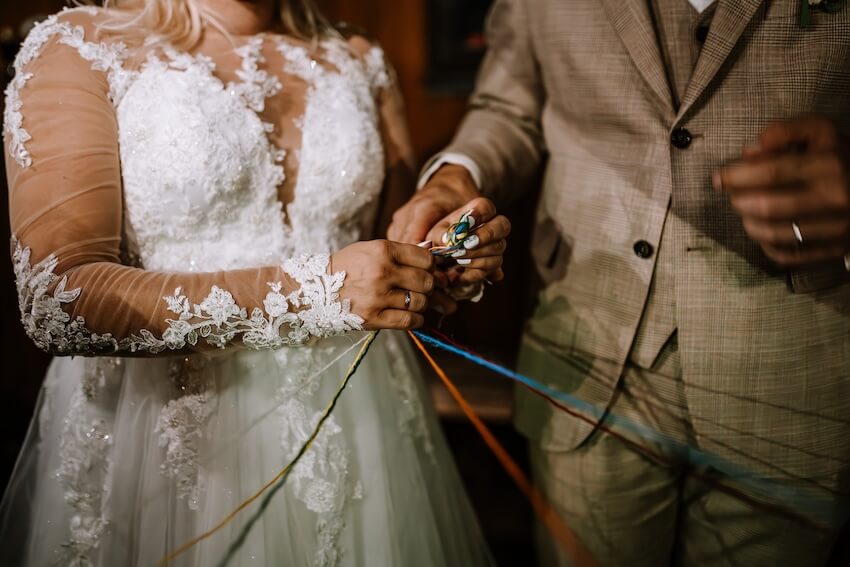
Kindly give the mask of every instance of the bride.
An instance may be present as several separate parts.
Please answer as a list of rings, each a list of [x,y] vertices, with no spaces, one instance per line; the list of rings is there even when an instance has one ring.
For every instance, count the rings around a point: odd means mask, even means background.
[[[21,48],[7,93],[5,126],[14,256],[22,322],[36,345],[57,355],[49,369],[28,437],[0,509],[0,551],[5,565],[152,566],[184,542],[208,530],[289,463],[312,431],[369,330],[419,327],[428,304],[450,311],[454,301],[432,291],[440,276],[427,249],[366,238],[387,221],[409,178],[411,153],[397,89],[379,46],[328,26],[307,0],[118,0],[105,8],[81,7],[51,17],[34,28]],[[381,333],[333,414],[230,565],[474,566],[491,561],[421,383],[417,364],[401,332]],[[469,204],[482,227],[464,263],[473,274],[497,272],[507,225],[486,200]],[[169,564],[202,566],[217,565],[255,507]]]

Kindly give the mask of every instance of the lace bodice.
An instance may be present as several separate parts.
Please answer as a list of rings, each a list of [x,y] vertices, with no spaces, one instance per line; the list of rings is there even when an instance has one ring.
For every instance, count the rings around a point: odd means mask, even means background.
[[[97,37],[96,25],[104,16],[104,10],[75,9],[50,18],[33,29],[15,63],[16,76],[8,88],[4,131],[7,144],[16,272],[24,325],[40,347],[66,354],[121,350],[154,352],[225,345],[234,339],[254,348],[276,347],[359,328],[361,322],[337,296],[346,274],[329,274],[328,254],[371,234],[384,181],[386,140],[380,135],[389,117],[382,102],[394,88],[380,49],[362,40],[325,39],[312,46],[272,34],[241,38],[209,37],[191,54],[154,41],[143,49],[129,49],[117,39]]]
[[[280,38],[255,37],[238,52],[242,59],[237,82],[225,83],[216,76],[213,60],[165,51],[166,61],[151,55],[133,79],[117,106],[124,190],[130,220],[137,236],[145,266],[154,269],[204,271],[254,266],[278,262],[299,253],[326,253],[361,239],[361,218],[372,217],[382,184],[384,162],[372,88],[377,82],[366,62],[357,59],[337,40],[322,44],[328,63],[318,64],[303,47],[289,45]],[[307,83],[304,115],[286,126],[301,129],[301,149],[280,149],[267,138],[282,121],[266,122],[257,113],[265,110],[265,98],[277,95],[290,76]],[[285,181],[284,155],[294,151],[300,158],[292,200],[283,212],[277,189]],[[266,61],[262,49],[272,48],[284,57],[281,79],[257,68]]]

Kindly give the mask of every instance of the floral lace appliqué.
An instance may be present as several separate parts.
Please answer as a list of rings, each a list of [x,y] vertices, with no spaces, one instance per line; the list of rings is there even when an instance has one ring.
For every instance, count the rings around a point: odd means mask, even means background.
[[[345,510],[352,499],[362,497],[362,488],[353,481],[349,469],[349,451],[345,445],[341,428],[332,415],[308,451],[293,469],[290,477],[293,494],[311,511],[316,514],[317,547],[313,560],[315,567],[330,567],[338,564],[343,555],[338,542],[345,528]],[[309,379],[311,360],[297,360],[315,354],[312,348],[303,355],[296,351],[280,352],[287,359],[284,367],[297,369],[290,378],[290,384],[280,389],[281,445],[286,460],[293,458],[318,422],[323,412],[310,409],[310,399],[318,391],[319,381]]]
[[[411,363],[405,356],[395,335],[385,342],[392,359],[391,367],[392,373],[392,384],[401,403],[398,407],[398,423],[400,431],[411,438],[421,442],[425,451],[433,463],[436,463],[435,450],[426,419],[426,411]]]
[[[13,268],[16,278],[19,305],[22,323],[27,334],[40,349],[61,354],[111,352],[119,349],[119,342],[111,334],[97,334],[88,330],[82,317],[73,318],[62,309],[62,305],[71,303],[79,297],[81,289],[66,291],[67,276],[60,279],[54,272],[59,260],[52,255],[34,266],[30,265],[31,251],[14,239]],[[52,286],[53,293],[48,292]]]
[[[159,445],[166,448],[166,455],[161,467],[162,473],[175,481],[178,499],[186,499],[190,509],[197,511],[201,495],[204,490],[206,477],[205,472],[198,462],[199,446],[203,436],[203,429],[212,410],[208,401],[209,393],[204,392],[188,395],[169,401],[160,414],[155,432],[159,433]]]
[[[32,29],[22,46],[14,63],[15,76],[10,82],[5,92],[6,100],[4,115],[4,134],[8,136],[10,154],[21,168],[28,168],[32,163],[32,158],[25,145],[31,138],[30,134],[23,126],[21,91],[33,75],[24,71],[25,67],[37,58],[43,48],[54,35],[60,35],[58,42],[75,48],[82,58],[92,63],[92,69],[107,72],[110,85],[110,96],[114,103],[118,101],[128,85],[132,74],[122,69],[122,61],[128,56],[124,43],[118,42],[111,44],[86,42],[84,38],[85,32],[81,26],[73,26],[67,22],[60,21],[58,15],[52,15]]]
[[[324,338],[362,328],[363,319],[351,312],[349,300],[339,301],[339,293],[345,278],[345,272],[328,274],[329,259],[327,255],[301,257],[284,261],[284,268],[302,287],[286,296],[281,293],[281,282],[269,283],[270,289],[264,300],[265,311],[256,307],[249,316],[246,309],[237,305],[231,293],[216,286],[200,304],[192,304],[179,287],[172,296],[164,297],[170,310],[179,316],[177,320],[167,320],[168,328],[160,339],[146,329],[119,341],[109,334],[96,334],[87,329],[84,318],[78,316],[73,319],[62,308],[62,304],[70,304],[80,296],[81,289],[66,290],[67,276],[60,277],[54,273],[59,260],[51,255],[35,266],[30,265],[31,252],[14,239],[13,266],[16,278],[21,319],[26,332],[41,349],[62,354],[89,354],[113,352],[119,350],[157,353],[196,345],[202,339],[210,345],[223,347],[237,338],[252,350],[304,344],[311,337]]]
[[[63,488],[65,501],[74,511],[70,524],[70,539],[63,545],[62,554],[66,564],[87,567],[94,564],[88,554],[97,547],[108,526],[108,520],[103,513],[103,504],[107,495],[104,487],[110,466],[108,455],[112,444],[112,438],[105,420],[90,414],[90,405],[84,392],[79,390],[73,394],[63,430],[59,452],[61,464],[56,476]]]
[[[227,85],[228,91],[236,92],[242,97],[248,107],[258,113],[263,111],[265,107],[265,99],[275,95],[282,89],[282,84],[278,78],[264,70],[259,69],[259,64],[265,61],[262,52],[264,36],[257,36],[252,38],[244,45],[234,50],[242,59],[242,67],[235,72],[241,82],[232,82]]]

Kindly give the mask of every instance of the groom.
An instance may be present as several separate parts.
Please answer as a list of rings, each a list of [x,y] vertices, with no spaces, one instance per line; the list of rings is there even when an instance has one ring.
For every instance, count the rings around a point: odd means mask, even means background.
[[[522,197],[541,168],[544,174],[532,255],[543,286],[536,311],[526,325],[519,370],[608,411],[603,425],[662,456],[662,464],[599,428],[564,413],[525,391],[517,392],[516,426],[530,438],[536,481],[601,565],[822,565],[836,541],[835,529],[846,519],[850,474],[850,281],[843,256],[850,250],[850,146],[844,136],[850,129],[850,5],[833,0],[532,0],[496,0],[488,22],[489,47],[467,115],[452,144],[426,167],[420,192],[396,214],[390,237],[412,243],[437,238],[439,219],[480,193],[502,204]],[[689,459],[670,442],[654,442],[610,419],[618,415],[727,462],[755,478],[750,484]],[[539,546],[544,565],[570,564],[544,533]],[[487,277],[486,271],[465,270],[466,279]]]

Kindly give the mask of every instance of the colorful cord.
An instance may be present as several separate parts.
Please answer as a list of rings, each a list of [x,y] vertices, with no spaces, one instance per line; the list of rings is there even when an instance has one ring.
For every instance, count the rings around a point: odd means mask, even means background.
[[[410,337],[434,370],[458,405],[519,489],[531,503],[533,509],[541,521],[561,547],[578,567],[590,567],[598,565],[588,551],[544,497],[531,483],[520,467],[510,456],[462,395],[443,369],[436,362],[419,339],[419,333],[408,331]]]
[[[687,464],[689,474],[702,480],[757,507],[803,522],[820,531],[831,532],[841,526],[847,517],[847,507],[841,505],[831,498],[820,498],[810,493],[805,493],[762,477],[719,456],[697,449],[663,434],[649,427],[612,413],[571,395],[552,388],[532,378],[516,372],[489,360],[461,345],[437,338],[419,331],[413,331],[414,335],[430,346],[455,354],[516,382],[546,399],[556,407],[621,440],[659,463],[682,467]],[[753,492],[783,505],[776,505],[757,499],[743,491],[722,483],[710,474],[700,471],[717,471]],[[675,458],[670,458],[641,444],[618,432],[614,427],[629,433],[638,439],[653,443]]]
[[[244,509],[268,491],[259,508],[249,519],[240,531],[237,537],[230,545],[225,556],[218,565],[222,567],[226,566],[244,544],[248,534],[255,523],[264,513],[275,494],[285,483],[290,472],[312,445],[327,420],[335,408],[344,390],[359,367],[380,331],[372,331],[364,343],[339,385],[333,397],[327,406],[313,431],[296,455],[276,476],[249,498],[240,504],[226,516],[214,527],[180,546],[160,561],[156,567],[164,567],[175,558],[222,529],[229,523]]]

